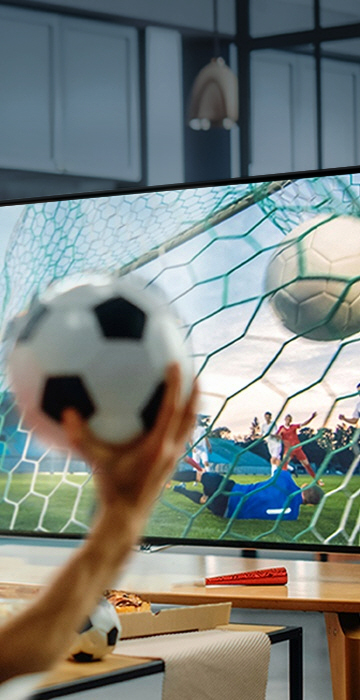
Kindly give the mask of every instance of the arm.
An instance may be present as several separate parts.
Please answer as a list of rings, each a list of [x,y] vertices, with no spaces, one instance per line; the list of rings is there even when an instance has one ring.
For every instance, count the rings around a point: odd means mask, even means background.
[[[339,419],[340,420],[346,422],[352,425],[357,425],[359,419],[356,417],[345,417],[345,415],[341,414],[340,413],[338,417]]]
[[[300,427],[305,427],[307,425],[316,417],[317,413],[318,412],[313,412],[309,418],[305,421],[300,424]]]
[[[274,438],[280,441],[281,441],[281,434],[280,432],[282,428],[282,426],[278,429],[277,430],[274,424],[270,432],[264,434],[264,437],[269,437]]]
[[[95,438],[76,411],[68,408],[63,414],[63,424],[73,449],[91,465],[99,499],[99,512],[93,528],[87,540],[62,568],[40,596],[23,612],[12,619],[0,629],[0,683],[21,674],[48,670],[59,658],[64,657],[76,633],[87,615],[91,613],[102,593],[126,562],[132,547],[136,544],[144,529],[144,523],[155,500],[173,470],[176,460],[182,452],[194,419],[197,393],[196,387],[185,407],[180,401],[180,372],[176,365],[169,369],[167,388],[155,427],[145,436],[126,444],[112,446]]]

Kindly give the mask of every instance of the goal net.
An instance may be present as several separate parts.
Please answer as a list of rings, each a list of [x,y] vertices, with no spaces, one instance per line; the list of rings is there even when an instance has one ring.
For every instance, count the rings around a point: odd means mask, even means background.
[[[225,184],[142,193],[110,195],[4,207],[0,209],[1,228],[7,232],[2,255],[1,296],[1,324],[3,332],[12,316],[24,307],[55,278],[101,268],[116,271],[121,275],[141,273],[147,283],[162,286],[185,326],[201,388],[199,424],[177,467],[177,481],[170,480],[155,508],[145,533],[148,537],[228,541],[359,546],[359,514],[360,486],[357,424],[338,418],[353,416],[357,401],[359,333],[342,340],[311,341],[287,330],[273,312],[263,281],[272,254],[282,247],[293,228],[319,214],[360,216],[360,175],[324,176],[248,184]],[[68,454],[43,446],[19,416],[3,368],[1,378],[0,431],[0,531],[76,534],[87,533],[95,507],[92,480],[88,466]],[[247,485],[266,496],[269,482],[275,483],[285,466],[297,488],[280,506],[268,504],[269,517],[243,517],[249,490],[231,513],[214,514],[210,506],[220,494],[229,504],[230,484]],[[264,414],[270,411],[272,431],[284,423],[285,415],[291,414],[314,477],[305,469],[294,448],[288,464],[283,454],[279,468],[271,468],[268,440],[263,435]],[[323,482],[324,496],[317,505],[301,505],[296,519],[287,517],[304,484],[309,488],[317,481]],[[219,476],[217,490],[205,501],[202,486],[196,475],[198,465]],[[193,482],[182,484],[181,473],[187,480],[191,468],[195,468]],[[184,499],[184,489],[199,495]]]

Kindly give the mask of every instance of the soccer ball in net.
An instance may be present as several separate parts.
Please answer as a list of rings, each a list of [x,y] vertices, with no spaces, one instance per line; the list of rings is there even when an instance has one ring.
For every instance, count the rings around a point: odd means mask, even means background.
[[[320,215],[308,220],[295,228],[274,253],[267,267],[265,279],[265,292],[269,296],[272,307],[286,328],[296,334],[313,340],[326,341],[346,338],[360,331],[360,219],[350,216],[333,217]]]
[[[26,424],[48,443],[61,448],[67,448],[65,432],[61,428],[62,411],[67,407],[74,407],[87,420],[90,427],[97,436],[109,442],[121,442],[126,441],[151,428],[155,421],[164,391],[166,369],[171,362],[178,362],[182,372],[184,397],[189,393],[192,381],[192,363],[179,322],[158,290],[152,291],[144,289],[142,283],[110,275],[93,275],[76,278],[69,277],[54,283],[31,303],[29,309],[12,323],[6,338],[9,387],[13,390]]]
[[[115,609],[106,599],[102,599],[92,614],[86,620],[76,639],[73,643],[68,653],[68,658],[81,662],[86,662],[98,660],[113,650],[121,634],[121,625]]]

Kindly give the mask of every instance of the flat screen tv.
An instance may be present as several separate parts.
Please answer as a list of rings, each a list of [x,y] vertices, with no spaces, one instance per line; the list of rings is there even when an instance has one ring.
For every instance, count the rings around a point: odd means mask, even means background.
[[[201,386],[199,414],[192,438],[155,507],[144,535],[144,544],[183,543],[248,548],[359,552],[360,471],[358,442],[360,405],[360,170],[345,169],[216,182],[8,202],[0,206],[1,324],[3,332],[10,319],[53,280],[70,274],[107,269],[126,275],[141,274],[147,285],[162,287],[183,323]],[[3,534],[75,537],[86,535],[95,506],[89,467],[69,454],[45,447],[22,421],[2,370],[0,414],[0,529]]]

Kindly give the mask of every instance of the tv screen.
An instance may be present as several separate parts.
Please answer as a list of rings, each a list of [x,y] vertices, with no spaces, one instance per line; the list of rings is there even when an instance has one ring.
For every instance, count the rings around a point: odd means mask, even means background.
[[[201,389],[199,413],[193,435],[152,513],[143,540],[148,543],[190,543],[257,548],[359,552],[359,456],[360,376],[358,365],[360,334],[360,172],[348,169],[167,187],[6,203],[0,207],[1,323],[3,334],[10,321],[55,279],[104,269],[130,276],[141,274],[147,286],[161,287],[184,325]],[[87,533],[96,506],[90,470],[80,459],[42,444],[20,416],[3,366],[0,411],[0,527],[1,533],[77,537]]]

